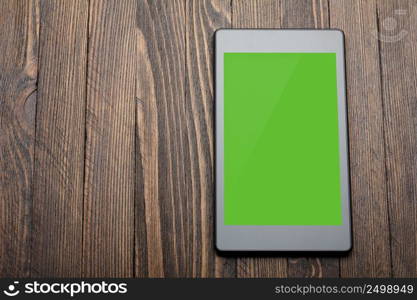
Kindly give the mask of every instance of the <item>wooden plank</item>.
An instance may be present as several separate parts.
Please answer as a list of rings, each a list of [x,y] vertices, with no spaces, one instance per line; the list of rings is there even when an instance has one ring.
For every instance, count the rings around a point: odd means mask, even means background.
[[[39,74],[36,121],[35,167],[34,172],[32,258],[31,276],[81,276],[82,219],[84,148],[84,122],[86,67],[87,14],[88,8],[83,1],[43,1],[41,8],[39,55]]]
[[[281,24],[282,28],[329,28],[329,9],[327,0],[312,0],[308,1],[302,0],[281,0],[282,5],[281,12],[282,17]]]
[[[136,172],[137,176],[136,189],[136,208],[135,213],[137,221],[135,225],[135,275],[138,277],[164,277],[164,266],[162,248],[161,216],[158,191],[159,186],[158,181],[159,178],[158,173],[158,111],[156,95],[156,84],[153,73],[151,60],[148,52],[147,43],[152,41],[144,39],[146,36],[143,31],[147,31],[148,35],[152,34],[150,26],[152,19],[149,5],[153,4],[142,1],[138,1],[138,17],[137,21],[139,28],[137,35],[138,39],[138,62],[141,67],[137,70],[136,93],[137,97],[136,148]],[[153,58],[156,62],[158,58]]]
[[[282,2],[282,21],[281,19],[282,28],[329,28],[329,21],[328,0],[313,0],[309,1],[301,0],[286,0]],[[337,258],[309,257],[293,257],[288,259],[288,277],[339,277],[339,261]]]
[[[280,28],[281,16],[280,2],[272,0],[258,0],[254,1],[232,1],[232,26],[235,28]],[[256,257],[242,257],[237,259],[237,277],[285,277],[287,273],[287,263],[285,258],[260,256]]]
[[[38,1],[19,1],[3,1],[0,7],[0,46],[0,97],[0,252],[0,277],[29,277],[30,253],[32,188],[34,155],[35,118],[36,94],[38,71],[39,6]]]
[[[380,54],[382,73],[382,90],[384,114],[388,192],[389,214],[391,234],[392,272],[393,277],[417,277],[417,248],[416,244],[417,198],[417,96],[417,35],[415,30],[417,26],[417,3],[413,1],[377,1]]]
[[[240,0],[232,1],[232,27],[237,28],[280,28],[281,22],[281,16],[280,1],[272,0],[254,0],[250,1]]]
[[[135,30],[136,4],[135,0],[123,1],[106,1],[90,0],[89,30],[88,73],[86,123],[87,134],[86,139],[84,197],[83,265],[83,275],[90,277],[132,277],[134,269],[134,240],[135,148],[135,124],[136,52],[137,46]]]
[[[364,0],[330,0],[330,27],[342,29],[345,33],[349,133],[350,143],[350,159],[353,237],[353,250],[348,256],[341,259],[341,277],[390,277],[390,252],[385,163],[384,142],[383,105],[381,97],[380,68],[379,64],[378,41],[370,34],[377,30],[376,9],[376,1]]]
[[[143,232],[136,227],[138,247],[147,246],[147,267],[148,277],[188,277],[199,273],[196,264],[199,258],[194,247],[195,214],[192,190],[194,180],[190,171],[191,166],[190,139],[187,126],[187,108],[185,98],[185,8],[185,1],[161,1],[139,1],[138,13],[139,63],[143,67],[138,70],[137,96],[138,100],[138,138],[141,162],[137,171],[144,180],[143,187],[139,189],[138,200],[143,201],[146,217],[146,240]],[[137,261],[137,276],[143,276],[144,268],[140,266],[140,261]],[[142,254],[142,265],[145,258]]]
[[[202,1],[194,0],[187,2],[186,10],[187,14],[186,41],[186,95],[185,99],[190,158],[190,165],[186,167],[191,171],[192,184],[190,194],[192,206],[193,222],[192,226],[193,236],[192,242],[193,246],[193,255],[196,259],[193,266],[193,276],[202,277],[236,277],[236,260],[232,258],[225,258],[216,255],[214,241],[214,126],[214,80],[213,67],[214,59],[213,52],[214,33],[216,29],[230,27],[231,1],[218,0],[210,1]]]
[[[333,258],[325,257],[326,258],[318,257],[294,257],[292,258],[288,258],[288,277],[293,277],[300,278],[304,277],[313,278],[320,278],[333,277],[331,278],[339,277],[339,261],[337,258]]]

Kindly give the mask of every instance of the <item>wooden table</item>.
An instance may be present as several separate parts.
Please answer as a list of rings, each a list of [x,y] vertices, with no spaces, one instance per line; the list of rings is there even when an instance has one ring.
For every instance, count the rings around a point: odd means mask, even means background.
[[[390,277],[417,276],[416,216],[417,210],[417,2],[413,0],[269,0],[163,1],[121,0],[117,1],[83,0],[0,0],[0,276],[133,277],[295,277],[301,276],[324,277]],[[217,28],[341,28],[346,34],[348,102],[354,245],[350,255],[340,257],[237,256],[221,257],[216,254],[213,243],[213,157],[213,33]]]

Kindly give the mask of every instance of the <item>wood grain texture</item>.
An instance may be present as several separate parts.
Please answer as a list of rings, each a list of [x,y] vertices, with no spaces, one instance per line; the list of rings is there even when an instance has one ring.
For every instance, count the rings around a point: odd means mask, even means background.
[[[281,1],[271,0],[255,0],[251,1],[241,0],[232,0],[232,28],[280,28],[281,24]]]
[[[135,141],[135,125],[136,51],[137,47],[135,30],[136,10],[136,2],[132,0],[124,1],[108,1],[92,0],[89,7],[88,66],[86,122],[86,142],[84,196],[83,264],[83,275],[90,277],[133,277],[134,261],[134,227],[135,165],[134,161]]]
[[[153,74],[151,57],[152,49],[148,51],[147,40],[145,39],[144,30],[148,31],[147,34],[152,34],[151,29],[151,24],[152,17],[149,10],[149,4],[141,0],[138,4],[137,14],[138,62],[141,66],[137,73],[136,92],[137,97],[136,134],[136,167],[137,181],[136,204],[135,245],[135,268],[137,277],[164,277],[164,267],[162,247],[162,233],[161,216],[158,191],[159,187],[158,180],[159,176],[158,161],[158,112],[156,94],[156,82]],[[152,58],[157,61],[157,57]],[[151,41],[150,37],[147,38]]]
[[[138,125],[142,164],[142,168],[137,171],[143,175],[145,185],[143,194],[138,196],[143,200],[146,214],[148,267],[149,276],[188,277],[199,273],[198,267],[201,254],[196,253],[194,240],[197,236],[194,231],[202,228],[196,225],[196,210],[193,199],[193,181],[191,169],[190,137],[187,126],[187,107],[185,99],[185,57],[186,50],[185,39],[186,9],[184,1],[140,1],[138,23],[140,40],[141,64],[147,66],[138,71],[148,73],[138,75],[141,80],[137,93],[140,100],[138,115],[141,121]],[[152,161],[144,160],[145,153],[152,153]],[[159,219],[152,218],[159,214]]]
[[[186,2],[186,95],[185,99],[190,158],[191,165],[189,169],[192,180],[191,193],[193,220],[193,256],[197,258],[192,276],[203,277],[234,277],[236,273],[236,259],[216,256],[214,241],[214,163],[214,80],[213,67],[214,59],[212,43],[216,29],[230,27],[231,1],[218,0],[212,1],[203,1],[195,0]]]
[[[82,232],[83,173],[84,157],[85,104],[87,17],[88,8],[84,1],[42,1],[41,13],[39,53],[39,73],[37,98],[35,160],[33,202],[33,226],[31,275],[36,277],[41,276],[80,276],[81,262]]]
[[[330,27],[342,29],[345,33],[348,119],[349,125],[351,196],[353,232],[353,249],[349,256],[341,258],[341,277],[389,277],[391,273],[390,267],[391,263],[387,201],[384,137],[384,131],[381,90],[378,41],[371,33],[377,30],[376,7],[376,1],[338,0],[330,0]]]
[[[327,0],[311,0],[307,1],[303,0],[281,0],[281,28],[313,28],[317,29],[329,27],[329,9]]]
[[[314,0],[310,1],[300,0],[286,0],[281,2],[282,4],[281,12],[282,20],[281,19],[282,28],[329,28],[329,9],[327,0]],[[288,258],[288,277],[339,277],[339,258],[299,257]]]
[[[243,1],[234,0],[232,3],[232,28],[280,28],[281,24],[281,12],[280,1],[269,0]],[[276,257],[256,256],[254,257],[241,257],[237,259],[237,277],[287,277],[287,262],[285,257]]]
[[[33,169],[34,160],[35,108],[38,71],[39,6],[39,2],[35,1],[0,1],[0,8],[0,68],[0,277],[29,276],[30,258],[31,216]]]
[[[416,223],[417,219],[417,86],[417,36],[416,32],[417,24],[417,3],[413,1],[378,1],[377,5],[380,53],[380,60],[382,72],[382,88],[386,151],[386,160],[388,193],[389,213],[391,234],[392,276],[397,277],[417,277]]]
[[[288,258],[288,277],[303,278],[303,277],[312,278],[326,278],[330,277],[332,278],[339,277],[339,260],[337,257],[333,258],[305,257],[296,257],[292,258]]]

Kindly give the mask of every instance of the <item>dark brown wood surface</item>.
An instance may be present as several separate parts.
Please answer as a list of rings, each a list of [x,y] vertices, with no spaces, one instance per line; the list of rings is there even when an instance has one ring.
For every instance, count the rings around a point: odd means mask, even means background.
[[[40,21],[38,65],[37,96],[36,100],[35,159],[33,177],[33,185],[31,235],[31,276],[80,276],[82,263],[82,250],[84,147],[84,131],[87,36],[87,5],[82,1],[58,1],[40,1]],[[62,32],[71,28],[66,34]]]
[[[417,277],[417,271],[417,21],[417,3],[412,0],[193,0],[75,0],[0,0],[0,277],[377,277]],[[332,257],[298,256],[219,256],[214,247],[214,128],[213,35],[217,28],[339,28],[345,32],[353,230],[354,248],[348,255]]]
[[[83,230],[83,275],[92,277],[107,276],[133,277],[135,184],[135,99],[137,62],[136,51],[137,47],[136,34],[136,1],[100,1],[90,0],[89,7],[88,46],[85,125],[85,154]]]
[[[344,30],[346,39],[346,64],[350,150],[351,186],[352,206],[353,242],[355,246],[349,256],[341,259],[341,277],[386,277],[391,275],[390,238],[387,204],[387,187],[385,163],[384,128],[379,53],[379,40],[372,35],[378,31],[376,7],[378,1],[349,1],[339,0],[330,2],[330,25]]]

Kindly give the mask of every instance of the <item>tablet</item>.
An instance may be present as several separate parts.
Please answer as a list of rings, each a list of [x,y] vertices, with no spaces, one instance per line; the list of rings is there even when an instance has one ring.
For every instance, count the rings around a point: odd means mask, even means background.
[[[216,248],[221,251],[319,251],[332,252],[347,251],[351,248],[350,193],[349,182],[344,54],[344,34],[338,30],[267,30],[221,29],[215,33],[216,155]]]

